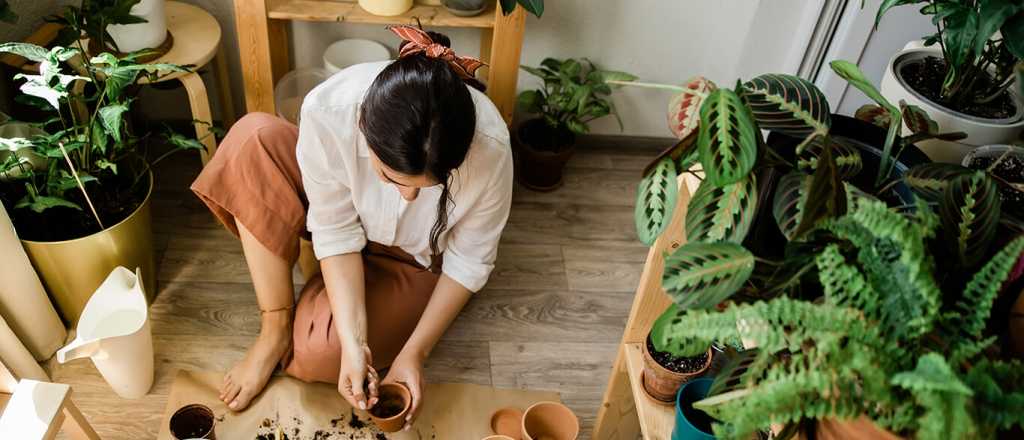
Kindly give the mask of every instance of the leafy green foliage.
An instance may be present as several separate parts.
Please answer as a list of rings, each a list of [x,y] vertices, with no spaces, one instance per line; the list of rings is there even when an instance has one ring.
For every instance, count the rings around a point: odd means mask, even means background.
[[[995,182],[983,170],[953,178],[945,188],[943,202],[940,206],[940,215],[947,242],[953,249],[961,264],[966,267],[974,267],[988,249],[995,235],[1001,212],[1001,201]]]
[[[701,107],[701,121],[697,142],[700,161],[703,165],[708,180],[717,186],[722,186],[737,182],[746,176],[753,167],[757,157],[758,133],[751,111],[734,91],[726,89],[716,89],[708,95]]]
[[[904,182],[918,195],[929,201],[939,201],[943,196],[949,183],[954,178],[969,173],[969,169],[955,164],[941,163],[927,163],[918,165],[911,168],[906,172],[903,178]]]
[[[892,384],[910,391],[919,405],[925,411],[920,420],[919,437],[932,439],[945,438],[972,438],[975,433],[974,421],[968,410],[967,400],[974,392],[963,383],[941,355],[937,353],[928,353],[918,359],[917,364],[914,370],[897,373],[891,379]]]
[[[815,132],[823,133],[828,131],[831,123],[829,105],[823,93],[808,81],[794,75],[776,74],[766,74],[756,77],[743,85],[742,94],[752,111],[758,126],[762,129],[775,131],[792,136],[805,137]]]
[[[707,180],[701,183],[688,204],[685,221],[686,236],[688,241],[716,242],[725,241],[740,243],[746,237],[756,211],[757,191],[755,176],[751,173],[745,178],[735,183],[719,187],[712,184]]]
[[[806,200],[801,210],[802,217],[799,224],[793,234],[796,238],[809,231],[817,225],[819,221],[827,217],[836,217],[846,212],[847,195],[845,186],[842,180],[832,153],[833,148],[822,148],[820,155],[816,161],[816,166],[808,187]],[[826,138],[821,144],[828,145],[832,143]]]
[[[895,161],[892,149],[900,129],[902,118],[902,113],[900,109],[889,102],[881,93],[866,77],[859,67],[849,61],[841,60],[836,60],[829,63],[832,70],[851,85],[858,89],[884,109],[889,118],[888,129],[884,144],[882,147],[883,153],[875,183],[877,185],[890,175]]]
[[[642,179],[638,188],[634,217],[638,238],[650,247],[671,221],[672,216],[678,196],[677,175],[675,163],[670,156],[661,160],[651,172]]]
[[[599,69],[587,59],[562,59],[546,58],[539,67],[521,66],[523,70],[543,80],[543,88],[522,92],[518,98],[519,108],[526,112],[540,115],[550,128],[564,128],[580,135],[589,131],[588,123],[596,119],[613,114],[618,118],[613,103],[609,98],[613,88],[609,81],[632,81],[637,78],[629,73]]]
[[[700,309],[712,307],[723,301],[742,287],[753,271],[754,259],[751,253],[738,244],[726,242],[713,243],[691,242],[683,245],[665,259],[665,269],[663,274],[662,285],[666,292],[681,309]]]
[[[1024,237],[1019,237],[1008,244],[987,262],[966,285],[961,298],[956,304],[957,313],[953,317],[956,327],[952,332],[975,338],[980,338],[988,320],[992,306],[1010,272],[1024,253]]]
[[[509,15],[514,11],[517,5],[521,5],[525,10],[539,18],[543,15],[544,9],[544,0],[500,0],[500,4],[504,15]]]
[[[800,220],[803,216],[803,211],[807,198],[807,189],[810,185],[811,177],[798,172],[793,172],[784,176],[777,185],[773,206],[773,215],[780,230],[787,239],[792,240],[799,225]]]
[[[80,6],[70,5],[66,7],[63,15],[52,17],[53,21],[63,24],[69,29],[77,30],[79,34],[84,33],[101,51],[118,50],[115,42],[107,30],[108,25],[145,23],[146,19],[130,14],[130,9],[142,0],[83,0]],[[58,41],[59,44],[69,45],[75,43],[73,32],[64,35],[66,41]]]
[[[831,153],[835,162],[836,171],[841,179],[848,179],[858,174],[863,168],[862,158],[858,150],[851,146],[842,138],[825,137],[815,136],[798,156],[797,167],[801,171],[813,174],[818,167],[819,159],[824,152],[826,140],[831,143]]]
[[[678,306],[672,303],[656,320],[652,325],[650,336],[655,349],[661,352],[667,352],[677,357],[695,357],[708,352],[709,345],[701,341],[687,338],[671,333],[667,331],[672,322],[678,319]]]

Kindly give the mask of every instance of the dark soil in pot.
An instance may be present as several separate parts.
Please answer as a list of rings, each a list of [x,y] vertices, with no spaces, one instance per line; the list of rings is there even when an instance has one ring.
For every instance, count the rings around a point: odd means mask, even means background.
[[[646,342],[648,351],[650,352],[653,359],[661,366],[675,373],[692,373],[700,371],[707,363],[707,353],[692,357],[677,357],[669,353],[657,351],[649,337]]]
[[[539,191],[551,191],[561,186],[564,167],[574,152],[575,135],[564,127],[551,127],[541,119],[532,119],[521,124],[515,132],[515,144],[517,148],[518,167],[516,172],[519,182],[528,188]]]
[[[24,180],[16,180],[7,182],[0,182],[0,199],[7,210],[18,233],[20,239],[45,242],[60,241],[81,238],[95,233],[101,230],[90,210],[88,204],[77,186],[68,189],[65,193],[65,198],[83,208],[79,210],[68,207],[55,207],[47,209],[40,214],[29,209],[13,208],[27,193]],[[110,227],[122,221],[134,212],[144,200],[149,190],[150,178],[144,177],[133,187],[131,174],[125,168],[119,177],[105,179],[103,187],[95,182],[85,183],[85,187],[105,227]]]
[[[398,396],[385,396],[370,409],[370,413],[374,416],[380,418],[388,418],[393,417],[401,413],[405,407],[405,402]]]
[[[1005,181],[999,183],[999,189],[1002,201],[1002,209],[1018,217],[1024,217],[1024,170],[1024,156],[1013,154],[1009,154],[990,172]],[[992,157],[974,157],[968,165],[969,168],[983,170],[990,166],[997,160],[998,156]],[[1017,189],[1007,185],[1006,183],[1017,186]]]
[[[945,60],[939,57],[930,56],[919,62],[909,62],[901,67],[899,73],[905,83],[915,91],[935,102],[955,111],[977,117],[992,119],[1003,119],[1013,117],[1016,112],[1016,107],[1011,94],[1004,92],[999,97],[988,103],[982,104],[951,102],[941,97],[942,85],[945,79],[948,68]],[[977,87],[985,89],[989,87],[992,79],[986,74],[983,78],[979,77]]]

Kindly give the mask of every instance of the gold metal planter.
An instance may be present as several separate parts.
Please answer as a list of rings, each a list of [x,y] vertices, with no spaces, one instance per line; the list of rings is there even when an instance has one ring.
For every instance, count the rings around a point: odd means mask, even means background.
[[[150,174],[150,187],[141,205],[129,216],[117,224],[89,236],[65,241],[45,242],[22,240],[25,250],[66,324],[70,326],[76,325],[83,308],[93,293],[116,266],[123,266],[133,271],[137,267],[141,268],[144,288],[148,302],[152,303],[156,292],[152,224],[150,201],[154,183]]]

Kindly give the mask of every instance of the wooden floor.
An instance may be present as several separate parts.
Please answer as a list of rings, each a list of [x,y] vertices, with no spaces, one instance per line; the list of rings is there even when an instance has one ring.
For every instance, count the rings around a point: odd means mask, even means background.
[[[564,401],[582,418],[583,438],[588,440],[647,250],[635,238],[632,206],[640,171],[655,152],[644,148],[586,148],[570,161],[564,188],[543,195],[517,186],[509,222],[504,233],[496,267],[485,290],[477,293],[433,353],[427,367],[427,380],[560,391]],[[53,380],[73,385],[73,396],[104,439],[154,439],[175,369],[224,371],[240,359],[258,332],[259,322],[256,303],[239,242],[219,225],[187,188],[199,171],[198,158],[181,155],[158,171],[158,186],[154,196],[154,224],[158,253],[158,298],[150,308],[156,355],[156,382],[149,396],[132,402],[115,396],[89,361],[80,360],[64,365],[51,365]]]

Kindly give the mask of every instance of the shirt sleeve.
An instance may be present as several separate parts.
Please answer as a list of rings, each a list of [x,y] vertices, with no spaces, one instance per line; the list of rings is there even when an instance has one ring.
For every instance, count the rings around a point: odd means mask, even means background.
[[[307,228],[311,233],[315,256],[320,260],[331,256],[362,251],[366,243],[366,236],[353,201],[351,184],[346,163],[333,163],[328,158],[328,148],[353,148],[353,156],[355,145],[338,145],[345,140],[334,136],[323,119],[326,113],[324,109],[304,106],[302,110],[296,154],[309,206],[307,212]],[[341,154],[330,154],[339,162],[343,162]]]
[[[494,266],[500,237],[509,215],[512,198],[513,178],[513,166],[511,154],[505,154],[501,162],[497,167],[475,206],[452,228],[443,257],[443,273],[472,292],[477,292],[485,285]]]

